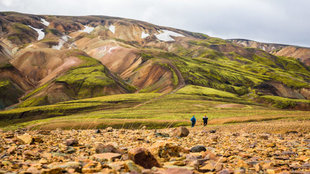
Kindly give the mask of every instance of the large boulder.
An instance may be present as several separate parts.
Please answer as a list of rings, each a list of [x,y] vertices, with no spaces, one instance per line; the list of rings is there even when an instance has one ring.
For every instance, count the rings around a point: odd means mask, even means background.
[[[189,134],[189,130],[187,128],[183,127],[180,127],[173,129],[172,134],[172,136],[177,137],[187,137]]]
[[[151,169],[153,167],[160,167],[160,165],[156,158],[146,149],[144,148],[137,148],[129,150],[128,154],[130,159],[136,163],[137,164],[147,169]]]
[[[18,139],[22,141],[22,142],[26,144],[30,144],[34,143],[34,139],[31,135],[27,134],[24,134],[20,136],[17,136]]]

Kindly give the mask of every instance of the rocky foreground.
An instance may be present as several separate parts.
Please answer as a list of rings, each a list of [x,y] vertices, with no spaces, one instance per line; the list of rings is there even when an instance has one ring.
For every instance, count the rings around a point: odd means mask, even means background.
[[[310,132],[288,131],[284,133],[268,133],[248,132],[240,129],[239,131],[213,127],[183,128],[156,130],[129,130],[108,128],[99,130],[58,130],[48,131],[44,130],[30,131],[25,130],[9,131],[0,131],[0,173],[44,173],[48,174],[65,173],[157,173],[183,173],[187,174],[196,173],[218,173],[222,174],[237,173],[310,173]]]

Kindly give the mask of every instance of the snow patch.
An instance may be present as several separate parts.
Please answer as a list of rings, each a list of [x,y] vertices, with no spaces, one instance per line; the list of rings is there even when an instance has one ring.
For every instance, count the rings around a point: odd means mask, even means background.
[[[26,48],[30,48],[33,47],[33,44],[31,44],[26,47]]]
[[[109,28],[110,31],[114,34],[115,34],[115,26],[114,25],[110,25]]]
[[[51,47],[54,49],[59,50],[63,47],[64,43],[66,43],[68,40],[70,36],[65,35],[63,36],[59,39],[59,41],[58,45],[55,45]]]
[[[41,18],[41,23],[46,26],[49,26],[50,22],[46,21],[45,19]]]
[[[102,47],[98,48],[98,54],[102,57],[106,54],[107,48],[105,45],[104,47]]]
[[[115,47],[113,47],[109,48],[108,53],[110,53],[114,50],[118,48],[117,46]]]
[[[91,33],[94,29],[94,27],[87,26],[83,26],[85,27],[82,31],[81,29],[82,32]]]
[[[99,57],[103,57],[107,55],[112,53],[112,51],[120,47],[116,46],[111,46],[113,47],[109,46],[103,46],[98,48],[97,47],[96,52],[95,50],[97,56]]]
[[[165,42],[170,41],[176,41],[170,36],[179,37],[184,37],[184,35],[171,31],[167,30],[163,30],[161,31],[157,31],[161,34],[157,34],[154,36],[158,37],[156,38],[162,41],[167,41]]]
[[[141,36],[142,40],[143,39],[148,37],[149,36],[151,35],[147,33],[146,34],[143,30]]]
[[[38,37],[37,40],[42,40],[45,36],[45,32],[44,34],[43,29],[38,29],[33,27],[29,25],[27,26],[31,28],[34,30],[38,33]]]

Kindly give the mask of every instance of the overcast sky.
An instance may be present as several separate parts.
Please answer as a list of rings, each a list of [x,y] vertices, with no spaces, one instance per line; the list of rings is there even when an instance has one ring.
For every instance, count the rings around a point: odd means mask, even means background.
[[[284,43],[310,47],[310,0],[0,0],[0,11],[15,11],[27,13],[38,14],[69,15],[104,15],[131,18],[146,21],[154,24],[173,27],[206,34],[219,37],[226,39],[231,38],[243,38],[266,42]]]

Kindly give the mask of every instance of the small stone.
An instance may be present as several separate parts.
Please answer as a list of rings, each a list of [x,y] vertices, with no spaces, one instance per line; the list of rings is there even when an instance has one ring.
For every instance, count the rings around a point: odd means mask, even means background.
[[[251,148],[255,148],[257,144],[258,143],[252,143],[252,145],[251,143],[249,147]]]
[[[234,174],[245,174],[246,173],[246,169],[245,169],[241,167],[242,168],[236,168],[234,172]]]
[[[183,127],[180,127],[176,128],[172,131],[172,135],[175,137],[187,137],[189,134],[189,130],[187,128]]]
[[[121,158],[121,154],[117,153],[101,153],[99,154],[95,154],[91,157],[93,157],[99,161],[114,161],[115,159],[119,159]]]
[[[137,148],[135,149],[129,150],[128,154],[130,159],[136,163],[137,164],[147,169],[151,169],[153,167],[160,167],[160,165],[156,159],[147,149],[143,148]]]
[[[38,134],[45,135],[50,135],[50,131],[44,130],[40,130],[38,133]]]
[[[222,170],[222,164],[220,163],[218,163],[214,161],[209,161],[207,162],[201,167],[199,169],[200,172],[205,172],[218,171]]]
[[[240,133],[233,133],[232,136],[238,137],[239,135],[240,137]]]
[[[42,172],[42,174],[59,174],[63,173],[62,170],[64,169],[59,168],[55,168],[53,169],[44,169]]]
[[[194,172],[188,169],[184,168],[167,168],[169,169],[164,169],[166,170],[159,172],[162,174],[194,174]]]
[[[213,135],[210,137],[212,141],[217,142],[218,140],[218,136],[217,135]]]
[[[33,137],[34,140],[32,140],[36,143],[43,143],[43,142],[42,138],[38,137]]]
[[[286,134],[298,134],[298,132],[296,131],[287,131]]]
[[[37,174],[42,173],[35,167],[29,167],[25,173]]]
[[[68,146],[65,152],[66,153],[71,154],[76,152],[76,149],[71,146]]]
[[[158,137],[170,137],[170,135],[166,133],[155,133],[155,136]]]
[[[206,147],[201,145],[197,145],[199,146],[195,146],[190,149],[190,152],[199,152],[206,151]]]
[[[12,162],[5,160],[1,162],[3,166],[12,166],[14,164]]]
[[[97,134],[101,133],[100,129],[96,129],[95,132],[95,134]]]
[[[60,163],[53,163],[48,165],[48,168],[52,169],[55,168],[61,168],[66,169],[68,168],[79,169],[81,168],[81,164],[78,162],[70,161],[72,162]]]
[[[16,151],[16,147],[15,146],[11,146],[7,151],[8,154],[12,154]]]
[[[275,174],[276,173],[275,170],[271,169],[267,169],[266,173],[267,171],[267,174]]]
[[[82,171],[84,173],[96,173],[102,170],[102,166],[101,163],[92,161],[83,166]]]
[[[173,162],[173,165],[180,166],[185,166],[186,164],[186,162],[184,161],[177,161]]]
[[[268,140],[269,139],[269,135],[265,134],[266,135],[260,135],[259,138],[264,140]]]
[[[45,159],[43,158],[38,162],[41,164],[47,164],[49,162]]]
[[[79,140],[73,139],[69,139],[67,140],[66,140],[65,144],[68,146],[77,146],[79,144],[78,141]]]
[[[95,149],[96,153],[105,153],[110,152],[115,153],[119,153],[121,152],[112,145],[111,144],[105,145],[102,143],[96,143],[95,145]]]
[[[234,172],[228,169],[224,169],[222,170],[217,174],[232,174]]]
[[[217,161],[218,159],[218,157],[213,153],[209,151],[205,151],[207,152],[201,152],[203,158],[205,159]]]
[[[111,127],[107,127],[106,130],[108,132],[113,132],[113,128]]]
[[[265,146],[270,147],[275,147],[277,145],[274,143],[269,143]]]
[[[189,153],[191,154],[187,154],[186,157],[186,161],[194,161],[200,159],[202,159],[202,155],[199,153]]]
[[[258,163],[259,164],[255,164],[254,167],[255,171],[258,172],[262,170],[262,168],[260,164]]]
[[[142,168],[134,163],[133,161],[129,160],[128,160],[124,162],[126,169],[127,167],[130,172],[134,172],[141,173],[143,169],[144,168]]]
[[[30,150],[27,150],[23,152],[23,154],[24,158],[28,159],[32,159],[37,157],[39,155],[35,152]]]
[[[116,171],[120,171],[125,169],[125,165],[123,161],[119,161],[115,162],[111,162],[106,164],[111,168]]]
[[[306,163],[302,165],[302,168],[306,169],[310,169],[310,163]]]
[[[216,133],[216,130],[211,130],[208,132],[212,133]]]
[[[14,133],[11,131],[8,132],[3,135],[4,138],[9,138],[7,139],[12,138],[14,137]]]

